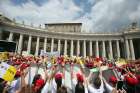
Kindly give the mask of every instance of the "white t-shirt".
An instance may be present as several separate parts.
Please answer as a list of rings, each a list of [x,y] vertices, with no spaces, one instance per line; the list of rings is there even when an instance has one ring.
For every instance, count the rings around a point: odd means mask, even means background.
[[[74,93],[75,93],[75,88],[77,83],[77,79],[75,78],[73,78],[72,81],[72,89]],[[88,90],[86,85],[84,83],[85,93],[88,93]]]
[[[112,91],[114,88],[106,82],[105,83],[106,88],[108,92],[108,93],[112,93]]]
[[[42,93],[48,93],[48,90],[49,92],[51,88],[50,87],[49,81],[48,83],[47,81],[41,92]]]
[[[89,93],[103,93],[104,91],[103,81],[101,79],[101,85],[99,89],[94,88],[92,84],[90,84],[88,85],[88,89]]]

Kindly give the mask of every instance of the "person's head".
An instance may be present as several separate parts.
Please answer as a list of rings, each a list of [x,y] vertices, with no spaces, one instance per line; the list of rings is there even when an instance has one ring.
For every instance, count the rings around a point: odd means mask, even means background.
[[[99,76],[95,77],[95,80],[93,82],[93,83],[95,87],[95,88],[99,89],[101,85],[101,80]]]
[[[19,71],[17,71],[14,77],[16,79],[17,79],[21,76],[21,72]]]
[[[83,83],[79,82],[78,84],[77,82],[75,89],[75,93],[85,93],[85,91]]]
[[[111,76],[109,79],[109,82],[113,85],[111,86],[115,87],[117,83],[117,78],[115,76]]]
[[[36,74],[34,77],[33,82],[34,85],[36,81],[41,78],[41,75],[40,74]]]
[[[77,76],[77,80],[79,83],[83,83],[84,81],[83,75],[79,73],[77,73],[76,76]]]
[[[62,82],[62,74],[61,73],[57,73],[55,76],[55,81],[57,85],[57,90],[60,86],[61,88]]]
[[[41,89],[43,88],[45,82],[44,81],[42,78],[43,77],[39,74],[36,74],[34,77],[32,84],[33,84],[33,89],[34,93],[41,93]]]

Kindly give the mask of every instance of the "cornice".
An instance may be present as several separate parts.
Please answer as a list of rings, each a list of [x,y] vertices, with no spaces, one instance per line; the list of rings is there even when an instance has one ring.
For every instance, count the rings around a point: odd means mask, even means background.
[[[21,25],[22,26],[14,24],[12,23],[13,24],[9,23],[11,24],[7,23],[1,23],[0,25],[4,30],[16,33],[24,34],[33,36],[46,37],[51,38],[62,39],[77,40],[119,40],[123,38],[124,36],[125,35],[126,35],[125,37],[130,36],[128,37],[132,36],[135,37],[133,36],[138,35],[138,37],[140,33],[139,31],[135,32],[136,31],[131,32],[127,32],[115,33],[87,33],[79,32],[81,33],[77,32],[76,33],[64,32],[49,32],[48,30],[44,29],[29,27],[28,27]]]

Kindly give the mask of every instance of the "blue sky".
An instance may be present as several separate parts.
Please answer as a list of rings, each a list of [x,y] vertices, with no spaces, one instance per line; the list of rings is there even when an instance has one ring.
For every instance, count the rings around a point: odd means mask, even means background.
[[[0,13],[12,19],[15,18],[17,22],[22,22],[24,19],[26,25],[27,23],[28,25],[32,23],[36,25],[47,23],[51,23],[68,22],[79,22],[83,23],[82,30],[82,31],[89,32],[98,32],[103,31],[101,32],[110,31],[117,31],[128,26],[129,25],[134,21],[140,22],[140,0],[0,0]]]

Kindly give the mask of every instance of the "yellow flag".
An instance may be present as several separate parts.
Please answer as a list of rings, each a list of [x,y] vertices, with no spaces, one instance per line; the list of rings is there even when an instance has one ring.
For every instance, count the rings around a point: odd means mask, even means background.
[[[12,66],[10,66],[7,70],[5,74],[3,75],[3,79],[7,81],[12,81],[13,80],[16,73],[16,68]]]
[[[3,62],[0,64],[0,78],[4,79],[6,81],[12,81],[13,80],[16,73],[16,68],[15,67]]]

